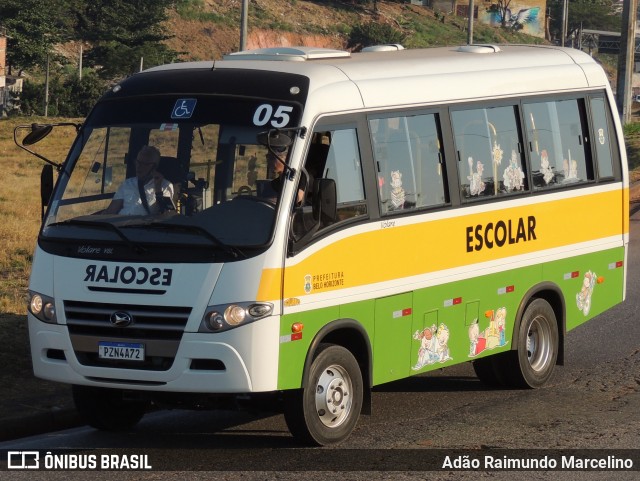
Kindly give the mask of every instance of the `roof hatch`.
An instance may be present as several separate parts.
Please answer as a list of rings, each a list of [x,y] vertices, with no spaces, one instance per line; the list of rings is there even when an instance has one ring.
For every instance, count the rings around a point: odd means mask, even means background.
[[[223,56],[224,60],[264,60],[287,61],[302,61],[318,59],[350,57],[351,53],[347,51],[324,48],[300,46],[301,47],[286,47],[264,48],[237,52]]]
[[[494,53],[502,51],[497,45],[481,44],[472,44],[470,45],[464,45],[457,48],[457,51],[462,52],[482,54],[489,53]]]

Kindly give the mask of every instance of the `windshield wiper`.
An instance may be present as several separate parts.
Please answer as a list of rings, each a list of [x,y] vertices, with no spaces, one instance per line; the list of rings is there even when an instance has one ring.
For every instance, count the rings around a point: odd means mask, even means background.
[[[145,228],[151,228],[165,230],[179,230],[197,233],[208,239],[216,246],[222,249],[226,253],[235,258],[241,256],[247,259],[247,255],[237,247],[226,244],[219,239],[207,230],[197,225],[176,224],[170,223],[152,223],[144,225]]]
[[[68,220],[51,224],[46,227],[59,226],[74,225],[86,227],[95,227],[110,230],[114,232],[135,252],[139,254],[144,254],[147,250],[127,237],[117,226],[109,222],[89,221],[74,219],[68,219]]]

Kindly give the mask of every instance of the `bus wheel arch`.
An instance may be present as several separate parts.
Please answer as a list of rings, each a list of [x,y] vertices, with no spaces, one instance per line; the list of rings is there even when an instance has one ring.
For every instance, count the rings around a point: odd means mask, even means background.
[[[371,347],[366,332],[361,324],[351,319],[345,319],[332,322],[319,331],[312,341],[306,357],[302,379],[301,389],[285,391],[285,419],[290,430],[294,437],[307,444],[323,445],[336,444],[347,438],[357,423],[360,413],[370,411],[371,361]],[[333,416],[326,414],[331,410],[337,415]]]
[[[363,408],[363,414],[370,414],[370,391],[372,384],[372,349],[369,337],[363,325],[359,322],[353,319],[339,319],[329,323],[319,330],[310,344],[305,361],[302,380],[302,385],[305,385],[308,380],[309,370],[320,344],[327,343],[339,345],[344,347],[352,353],[358,362],[362,373],[364,388],[365,388]]]
[[[554,312],[558,327],[558,352],[556,365],[564,365],[564,345],[566,334],[566,305],[564,296],[561,290],[555,283],[546,282],[537,285],[528,290],[523,297],[516,313],[512,337],[511,350],[517,350],[517,345],[514,341],[519,332],[524,313],[529,304],[536,299],[543,299],[550,305]]]
[[[543,287],[529,291],[518,309],[512,337],[511,350],[496,358],[494,366],[504,384],[510,387],[538,388],[545,384],[550,378],[561,354],[564,337],[564,299],[560,290],[550,282]]]

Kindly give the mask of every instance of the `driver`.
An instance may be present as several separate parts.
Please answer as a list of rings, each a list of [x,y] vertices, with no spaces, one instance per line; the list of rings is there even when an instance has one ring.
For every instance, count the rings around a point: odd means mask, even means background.
[[[174,187],[157,169],[160,159],[160,151],[154,146],[144,146],[137,155],[135,164],[136,176],[126,179],[117,190],[109,206],[102,213],[107,214],[138,215],[145,215],[162,213],[172,201],[174,194]]]

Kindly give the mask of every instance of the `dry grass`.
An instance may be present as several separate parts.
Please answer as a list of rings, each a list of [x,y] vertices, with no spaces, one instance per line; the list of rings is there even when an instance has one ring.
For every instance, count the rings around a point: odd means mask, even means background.
[[[44,163],[40,160],[17,147],[13,140],[13,130],[18,125],[47,121],[54,122],[59,119],[25,118],[17,119],[0,120],[0,240],[2,247],[0,254],[0,313],[26,314],[25,298],[33,251],[41,219],[40,200],[40,173]],[[74,128],[58,128],[47,138],[32,148],[36,151],[55,162],[62,162],[75,136]]]

